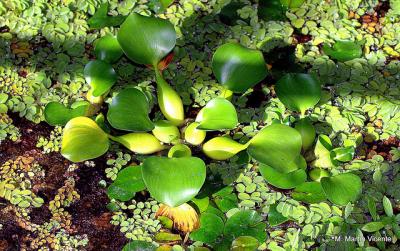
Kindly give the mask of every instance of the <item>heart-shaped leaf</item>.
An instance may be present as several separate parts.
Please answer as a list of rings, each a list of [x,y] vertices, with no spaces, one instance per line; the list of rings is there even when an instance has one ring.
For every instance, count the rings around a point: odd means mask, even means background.
[[[266,64],[262,54],[260,51],[247,48],[237,43],[228,43],[219,47],[214,54],[212,60],[212,69],[218,81],[229,90],[238,93],[242,93],[256,84],[265,78],[267,74]]]
[[[292,110],[300,112],[303,114],[306,110],[315,106],[319,101],[321,97],[321,87],[319,82],[315,78],[308,74],[300,73],[288,73],[279,79],[275,87],[276,94],[282,103],[288,108]]]
[[[343,173],[338,175],[330,177],[325,177],[321,179],[321,184],[325,194],[330,201],[338,205],[345,205],[349,202],[354,202],[358,198],[361,193],[362,189],[362,184],[361,179],[357,175],[350,173]]]
[[[160,120],[156,122],[155,123],[155,127],[152,132],[156,138],[165,143],[175,143],[173,142],[179,141],[180,136],[180,132],[178,128],[170,122],[166,120]]]
[[[97,59],[102,60],[109,63],[114,63],[119,60],[119,59],[123,54],[123,52],[118,42],[117,38],[111,35],[106,35],[96,40],[94,44],[94,52]]]
[[[219,236],[223,233],[224,227],[224,223],[220,217],[214,214],[210,213],[202,213],[200,219],[200,228],[190,234],[190,238],[195,241],[199,241],[212,245]]]
[[[96,60],[88,62],[84,69],[84,76],[87,83],[93,88],[92,95],[96,97],[100,96],[106,93],[114,84],[117,80],[117,75],[116,73],[110,64],[101,60]]]
[[[200,145],[204,140],[206,136],[206,132],[203,130],[196,129],[198,128],[199,123],[195,122],[193,122],[186,127],[184,133],[184,137],[185,141],[193,145]]]
[[[191,156],[191,149],[187,146],[183,144],[178,144],[169,149],[168,156],[168,157],[172,158],[173,157],[179,158],[180,157],[187,157]]]
[[[123,145],[131,151],[140,154],[150,154],[158,152],[164,149],[164,147],[157,138],[153,135],[149,133],[141,133],[137,132],[135,133],[131,133],[120,136],[110,136],[111,139]]]
[[[295,160],[297,159],[300,153],[302,145],[302,139],[300,133],[296,130],[288,126],[281,124],[274,124],[264,128],[251,139],[249,146],[247,150],[250,156],[259,162],[267,165],[283,173],[288,173],[299,168]]]
[[[58,102],[51,102],[46,105],[44,112],[45,119],[47,123],[53,126],[60,125],[64,125],[71,119],[76,117],[85,116],[89,108],[90,104],[86,101],[77,101],[69,108],[66,107],[62,104]]]
[[[152,197],[158,201],[172,207],[176,207],[194,198],[200,190],[205,180],[206,174],[206,167],[204,162],[200,159],[196,157],[187,157],[175,158],[157,157],[153,156],[145,159],[142,165],[142,173],[144,182]]]
[[[73,162],[81,162],[87,160],[96,158],[104,154],[108,150],[109,146],[109,140],[107,135],[92,119],[85,117],[77,117],[70,120],[66,125],[63,131],[62,143],[61,150],[61,154],[67,159]]]
[[[257,250],[260,244],[258,240],[255,238],[251,236],[241,236],[237,238],[232,242],[232,251],[252,251]]]
[[[117,36],[120,46],[128,58],[139,64],[147,64],[157,67],[158,62],[163,58],[175,47],[176,41],[176,33],[173,25],[167,20],[154,17],[147,17],[136,13],[133,13],[129,15],[121,26]]]
[[[274,186],[278,188],[285,189],[291,189],[301,184],[306,180],[307,176],[306,171],[305,173],[304,169],[300,169],[287,173],[282,173],[277,171],[273,168],[269,166],[262,164],[260,164],[259,168],[260,172],[267,182]]]
[[[243,236],[251,236],[257,239],[261,243],[265,241],[266,237],[266,230],[265,232],[266,225],[263,221],[262,217],[255,211],[251,210],[244,210],[236,213],[229,218],[228,219],[225,225],[224,233],[228,239],[229,238],[233,240],[238,237]]]
[[[196,118],[196,122],[200,123],[197,129],[208,130],[227,130],[234,129],[238,123],[238,119],[237,114],[235,108],[231,102],[224,98],[217,97],[209,101],[204,108],[201,109]]]
[[[106,27],[118,26],[119,25],[124,21],[126,17],[121,15],[115,16],[108,16],[109,3],[104,3],[100,5],[100,6],[96,11],[92,17],[88,19],[87,23],[91,29],[100,29]]]
[[[161,74],[158,70],[155,70],[156,74],[157,90],[158,103],[161,111],[166,118],[173,124],[177,126],[181,125],[184,121],[184,113],[183,104],[182,100],[178,94],[163,78]]]
[[[239,152],[246,149],[247,145],[243,145],[239,143],[228,137],[216,137],[206,142],[203,146],[203,152],[209,157],[216,160],[225,160],[230,158],[237,154]]]
[[[149,131],[153,129],[154,125],[150,119],[148,115],[150,111],[149,103],[145,94],[139,90],[135,88],[127,88],[117,93],[119,94],[112,98],[112,103],[109,105],[109,109],[107,114],[107,118],[109,122],[114,128],[122,130],[133,131]]]
[[[293,199],[301,201],[308,203],[318,203],[326,200],[327,199],[325,194],[324,193],[322,188],[321,183],[317,182],[313,181],[315,182],[305,182],[301,184],[295,188],[292,194]]]
[[[311,122],[308,118],[302,118],[304,119],[300,119],[295,125],[295,129],[301,134],[302,140],[302,146],[303,150],[307,150],[314,144],[315,136],[316,138],[316,133],[314,127]]]
[[[342,62],[348,61],[356,58],[360,58],[362,55],[362,49],[360,44],[353,41],[347,41],[345,40],[341,41],[336,41],[332,47],[326,44],[323,45],[323,52],[332,58]]]
[[[116,179],[107,189],[107,193],[110,198],[115,199],[122,201],[127,201],[133,198],[136,192],[143,191],[141,190],[147,189],[145,185],[142,178],[141,167],[139,166],[129,166],[120,171]]]

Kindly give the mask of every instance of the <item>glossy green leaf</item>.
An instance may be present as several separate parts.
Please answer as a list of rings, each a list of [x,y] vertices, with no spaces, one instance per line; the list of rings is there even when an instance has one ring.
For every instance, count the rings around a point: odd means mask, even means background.
[[[96,11],[92,17],[88,19],[87,23],[91,29],[100,29],[106,27],[111,27],[120,25],[125,19],[126,17],[121,15],[113,16],[109,16],[108,13],[109,5],[108,3],[104,3],[100,5],[100,6]]]
[[[382,222],[371,222],[367,223],[360,229],[366,232],[375,232],[380,230],[380,229],[384,228],[385,224]]]
[[[152,243],[144,241],[136,240],[130,242],[123,247],[122,251],[153,251],[157,248]]]
[[[292,198],[296,200],[302,201],[308,203],[318,203],[326,200],[327,199],[325,194],[324,193],[322,188],[321,183],[317,182],[313,181],[315,182],[305,182],[301,184],[295,188],[292,194]]]
[[[164,147],[157,138],[153,135],[149,133],[141,133],[137,132],[135,133],[131,133],[120,136],[111,136],[110,138],[115,141],[118,142],[123,145],[131,151],[140,154],[151,154],[157,152],[158,152],[164,149]]]
[[[186,127],[184,133],[184,138],[187,143],[194,145],[200,145],[204,140],[206,136],[206,132],[203,130],[196,129],[198,128],[199,123],[195,122],[193,122]]]
[[[214,243],[217,238],[223,233],[224,227],[224,223],[220,217],[214,214],[210,213],[202,213],[200,219],[200,228],[191,233],[190,236],[191,240],[204,242],[205,243],[210,244]]]
[[[152,132],[156,138],[165,143],[175,143],[173,142],[179,141],[180,136],[180,132],[178,128],[170,122],[166,120],[160,120],[154,123],[155,127]]]
[[[159,61],[163,58],[175,47],[176,41],[176,33],[173,25],[167,20],[155,17],[148,17],[135,13],[133,13],[129,15],[121,26],[117,36],[120,46],[128,58],[139,64],[157,65]]]
[[[96,97],[100,96],[104,94],[114,85],[117,80],[117,74],[109,63],[99,60],[95,60],[89,62],[84,69],[84,76],[87,83],[93,88],[92,95]]]
[[[153,156],[145,159],[142,165],[142,169],[143,179],[152,197],[160,202],[172,207],[178,206],[190,200],[196,196],[205,181],[206,173],[206,167],[204,162],[200,159],[196,157],[187,157],[175,158],[157,157]]]
[[[170,149],[168,153],[168,157],[172,158],[173,157],[179,158],[180,157],[190,157],[192,153],[191,154],[191,149],[187,146],[183,144],[179,144],[175,145],[171,148]]]
[[[355,148],[352,146],[348,147],[341,147],[333,149],[330,153],[331,159],[336,160],[342,162],[346,162],[351,161],[354,157],[355,152]]]
[[[250,156],[259,162],[267,165],[283,173],[288,173],[299,168],[295,160],[297,159],[300,153],[302,145],[302,139],[300,134],[297,130],[282,124],[274,124],[264,128],[251,139],[249,146],[247,150]]]
[[[73,162],[81,162],[87,160],[96,158],[104,154],[108,150],[109,146],[109,140],[107,135],[92,119],[85,117],[77,117],[70,120],[66,125],[63,131],[62,143],[61,150],[61,154],[67,159]]]
[[[150,119],[148,115],[150,111],[149,103],[145,94],[139,90],[135,88],[126,88],[119,92],[112,100],[109,106],[109,109],[107,114],[107,118],[112,127],[120,130],[135,131],[149,131],[153,129],[154,125]]]
[[[288,218],[284,216],[279,212],[278,212],[276,208],[278,206],[275,204],[272,205],[271,204],[269,209],[268,216],[268,223],[272,226],[277,226],[289,220],[288,219]]]
[[[166,118],[173,124],[177,126],[181,125],[184,121],[184,111],[183,104],[182,100],[178,94],[163,78],[161,73],[157,69],[156,71],[157,93],[158,103],[161,111]]]
[[[308,150],[314,143],[314,141],[316,136],[316,132],[311,122],[308,118],[302,118],[304,119],[300,119],[295,125],[295,129],[301,134],[302,140],[302,146],[303,150]]]
[[[231,102],[224,98],[217,97],[209,101],[204,108],[201,109],[196,118],[196,122],[200,123],[197,129],[208,130],[227,130],[234,129],[238,123],[238,119],[235,107],[233,105]]]
[[[106,35],[94,41],[94,53],[97,59],[102,60],[109,63],[114,63],[118,61],[123,54],[123,52],[118,42],[117,38],[111,35]]]
[[[241,151],[246,149],[247,146],[239,143],[228,137],[215,137],[205,143],[202,148],[204,153],[210,158],[217,160],[224,160],[228,159],[232,157]]]
[[[76,117],[85,116],[89,108],[90,104],[86,101],[78,101],[73,104],[70,109],[64,106],[64,105],[58,102],[51,102],[47,104],[44,110],[44,114],[46,122],[51,125],[53,126],[60,125],[64,125],[71,119]]]
[[[241,236],[251,236],[257,239],[261,243],[266,240],[266,230],[265,232],[266,225],[263,221],[262,217],[255,211],[251,210],[244,210],[236,213],[229,218],[228,219],[225,225],[224,233],[228,239],[229,238],[233,240]]]
[[[214,54],[212,60],[212,69],[219,83],[221,84],[231,91],[238,93],[242,93],[256,84],[265,78],[267,74],[267,70],[265,61],[261,52],[257,50],[250,49],[236,43],[226,43],[218,48]]]
[[[303,114],[306,110],[315,106],[319,101],[321,97],[321,87],[319,82],[315,78],[308,74],[300,73],[288,73],[279,79],[275,87],[276,94],[282,103],[288,108],[292,110],[300,112]]]
[[[259,168],[260,172],[267,182],[274,186],[278,188],[285,189],[292,189],[306,181],[307,175],[304,169],[300,169],[287,173],[282,173],[277,171],[273,168],[269,166],[262,164],[260,164]]]
[[[139,166],[130,166],[123,169],[119,172],[117,177],[113,183],[107,188],[107,193],[110,198],[115,199],[122,201],[127,201],[133,198],[136,192],[143,191],[141,190],[147,189],[145,185],[142,178],[141,167]]]
[[[326,54],[332,58],[342,62],[348,61],[356,58],[360,58],[362,55],[362,49],[360,44],[356,42],[352,41],[348,41],[342,40],[344,41],[336,41],[331,48],[328,44],[324,44],[322,48],[325,54]]]
[[[255,238],[251,236],[241,236],[237,238],[232,242],[232,246],[231,250],[234,251],[256,251],[260,244],[258,240]]]
[[[330,177],[325,177],[321,179],[321,184],[325,194],[330,201],[338,205],[345,205],[349,202],[355,202],[361,193],[362,189],[362,184],[361,179],[357,175],[350,173],[343,173],[338,175]]]

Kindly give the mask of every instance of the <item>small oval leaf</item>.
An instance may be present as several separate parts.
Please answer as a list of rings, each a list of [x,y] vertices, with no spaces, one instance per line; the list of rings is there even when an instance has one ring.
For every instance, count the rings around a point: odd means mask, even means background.
[[[203,130],[201,130],[197,129],[197,128],[199,124],[198,122],[193,122],[186,127],[184,133],[184,138],[187,143],[194,145],[200,145],[204,140],[206,136],[206,132]]]
[[[362,55],[362,49],[360,44],[356,42],[352,41],[344,40],[338,40],[340,41],[336,41],[332,47],[326,44],[324,44],[322,48],[325,54],[331,57],[332,58],[342,62],[348,61],[356,58],[360,58]]]
[[[64,105],[58,102],[51,102],[47,104],[44,110],[44,114],[46,122],[51,125],[53,126],[60,125],[64,125],[71,119],[76,117],[85,116],[89,108],[90,104],[86,101],[78,101],[73,104],[70,109],[64,106]]]
[[[300,119],[295,125],[295,129],[301,134],[302,140],[302,146],[303,150],[308,150],[314,143],[314,141],[316,136],[316,132],[314,127],[311,122],[308,118],[302,118],[304,119]]]

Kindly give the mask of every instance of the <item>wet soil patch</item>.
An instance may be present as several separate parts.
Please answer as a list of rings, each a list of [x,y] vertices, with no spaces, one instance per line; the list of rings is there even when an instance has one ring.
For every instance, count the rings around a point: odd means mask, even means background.
[[[31,213],[31,222],[38,224],[42,224],[51,218],[51,214],[48,208],[48,202],[53,199],[56,194],[58,189],[63,186],[65,180],[68,176],[73,175],[76,181],[76,188],[80,196],[80,200],[65,209],[73,216],[73,225],[76,230],[76,234],[82,235],[86,234],[90,242],[85,250],[121,250],[127,240],[120,232],[118,228],[109,223],[112,214],[105,208],[109,201],[105,191],[106,190],[98,186],[99,181],[105,178],[106,157],[99,158],[95,162],[95,167],[90,167],[83,164],[79,164],[79,168],[74,175],[67,172],[68,167],[71,163],[60,155],[60,153],[53,153],[45,154],[35,146],[40,136],[49,137],[52,127],[45,123],[36,124],[20,117],[16,114],[9,115],[13,120],[13,124],[20,129],[21,137],[16,143],[8,140],[3,141],[0,146],[0,165],[8,160],[16,158],[23,155],[34,157],[37,162],[44,168],[46,174],[45,178],[33,186],[34,192],[44,199],[45,203],[42,207],[33,209]],[[29,232],[18,226],[14,219],[13,212],[7,209],[8,202],[0,197],[0,223],[4,225],[0,233],[0,250],[19,250],[21,243],[26,242]]]

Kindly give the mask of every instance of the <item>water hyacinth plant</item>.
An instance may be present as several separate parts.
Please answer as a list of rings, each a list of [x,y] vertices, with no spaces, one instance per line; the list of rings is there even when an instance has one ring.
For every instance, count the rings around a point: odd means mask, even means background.
[[[116,38],[108,35],[96,41],[94,51],[97,58],[87,64],[84,70],[86,81],[92,87],[88,94],[88,100],[73,104],[70,109],[56,102],[47,104],[45,111],[46,121],[52,125],[64,125],[61,154],[71,162],[81,162],[99,157],[107,152],[112,142],[117,142],[136,154],[147,155],[139,166],[130,166],[120,171],[108,191],[110,198],[126,201],[132,199],[136,193],[147,190],[152,198],[163,204],[156,216],[171,219],[174,228],[185,233],[192,232],[191,237],[195,240],[203,241],[212,246],[218,246],[216,240],[222,235],[236,246],[243,241],[255,246],[265,240],[264,231],[265,225],[261,225],[251,231],[246,229],[236,230],[235,219],[247,222],[251,226],[251,221],[259,221],[254,211],[242,211],[229,218],[224,228],[220,218],[214,214],[201,213],[193,205],[193,201],[205,184],[207,171],[206,157],[219,161],[229,159],[245,151],[259,166],[260,172],[268,184],[281,189],[296,189],[295,199],[309,203],[329,200],[333,203],[343,205],[356,200],[361,191],[361,180],[357,175],[350,173],[332,175],[329,170],[340,163],[352,160],[355,148],[334,148],[324,135],[319,135],[316,142],[316,131],[308,115],[308,110],[314,108],[321,99],[321,86],[316,78],[306,73],[287,73],[275,85],[276,95],[285,106],[292,111],[296,121],[290,124],[274,123],[264,127],[245,143],[237,142],[228,135],[208,138],[208,132],[233,130],[239,126],[236,108],[229,100],[237,93],[244,93],[266,77],[269,73],[262,52],[234,43],[224,44],[217,48],[212,58],[212,71],[223,89],[221,96],[211,99],[198,113],[195,119],[185,117],[182,99],[163,77],[163,71],[167,66],[160,67],[160,62],[169,57],[176,44],[176,33],[172,24],[168,20],[134,13],[129,15],[121,25]],[[129,87],[121,89],[108,105],[106,120],[101,123],[92,119],[99,111],[110,90],[118,78],[112,66],[123,54],[136,64],[146,65],[153,69],[156,84],[158,105],[165,119],[154,121],[148,97],[138,88]],[[317,158],[310,170],[303,154],[315,145],[315,154]],[[204,228],[210,224],[215,234],[212,238]],[[202,154],[190,149],[201,146]],[[104,125],[109,125],[112,130],[104,130]],[[192,153],[200,154],[195,158]]]

